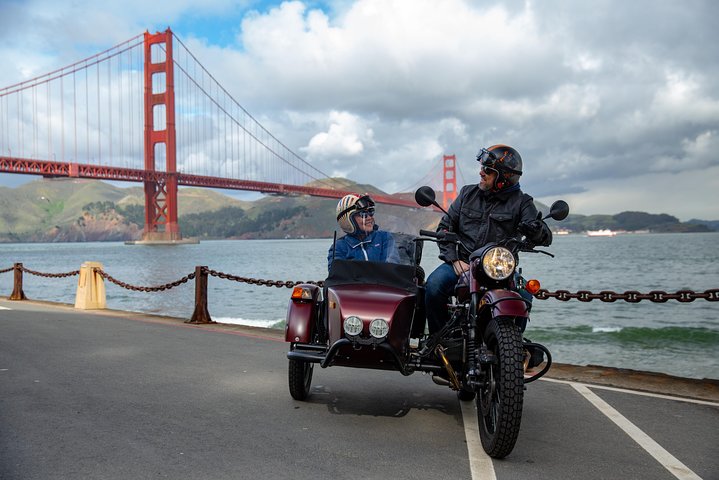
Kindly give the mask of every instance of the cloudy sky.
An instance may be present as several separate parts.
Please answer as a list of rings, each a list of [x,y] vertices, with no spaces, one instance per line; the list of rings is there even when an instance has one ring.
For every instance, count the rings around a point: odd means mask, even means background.
[[[711,0],[598,0],[592,1],[370,0],[282,1],[226,0],[105,0],[0,0],[0,86],[7,86],[87,57],[145,31],[171,29],[231,94],[282,141],[322,171],[376,185],[389,193],[413,187],[438,166],[443,153],[456,154],[464,183],[477,182],[476,151],[481,147],[503,142],[518,148],[524,159],[523,189],[546,204],[559,197],[568,200],[575,213],[617,213],[628,209],[670,214],[682,219],[719,219],[719,2]],[[7,175],[0,175],[0,186],[18,182]]]

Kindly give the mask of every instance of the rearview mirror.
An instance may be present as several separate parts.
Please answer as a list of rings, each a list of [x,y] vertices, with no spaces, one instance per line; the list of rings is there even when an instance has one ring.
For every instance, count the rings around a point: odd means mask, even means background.
[[[415,199],[416,203],[423,207],[427,207],[431,205],[436,205],[436,196],[434,191],[431,187],[427,186],[422,186],[416,190],[415,195]]]
[[[568,216],[569,212],[569,206],[566,201],[561,200],[557,200],[551,205],[549,214],[544,218],[551,218],[557,221],[564,220]]]

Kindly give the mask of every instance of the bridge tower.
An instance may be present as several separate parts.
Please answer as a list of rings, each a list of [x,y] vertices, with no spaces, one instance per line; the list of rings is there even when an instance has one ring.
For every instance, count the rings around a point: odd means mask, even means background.
[[[443,155],[443,208],[447,210],[452,201],[457,197],[456,180],[456,159],[455,155]]]
[[[169,28],[165,31],[152,34],[146,31],[144,35],[144,167],[147,172],[157,172],[157,162],[164,158],[164,168],[165,176],[159,175],[144,181],[145,201],[145,222],[143,240],[150,241],[173,241],[181,239],[177,216],[177,191],[175,111],[173,45],[172,33]]]

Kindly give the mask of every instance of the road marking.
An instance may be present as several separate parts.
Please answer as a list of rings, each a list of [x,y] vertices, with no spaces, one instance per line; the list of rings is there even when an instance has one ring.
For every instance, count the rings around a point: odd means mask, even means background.
[[[545,381],[570,385],[583,385],[593,389],[600,389],[636,395],[658,398],[697,404],[710,406],[719,407],[719,403],[708,401],[683,397],[674,396],[649,392],[640,391],[621,388],[577,382],[548,378],[543,378],[540,380]]]
[[[603,400],[593,392],[587,386],[575,383],[570,385],[576,390],[606,416],[611,420],[670,472],[676,477],[681,480],[702,480],[700,477],[646,434],[610,405]]]
[[[0,306],[0,310],[11,310],[11,308],[2,306]]]
[[[467,446],[468,450],[471,474],[472,480],[496,480],[496,477],[491,457],[487,455],[482,446],[479,434],[477,411],[476,410],[476,402],[459,401],[461,407]]]

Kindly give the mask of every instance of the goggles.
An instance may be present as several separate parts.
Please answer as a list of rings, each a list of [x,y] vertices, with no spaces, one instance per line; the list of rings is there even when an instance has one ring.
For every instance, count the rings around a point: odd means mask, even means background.
[[[477,155],[476,160],[480,162],[482,170],[486,173],[499,173],[501,171],[513,174],[522,175],[521,171],[510,168],[499,161],[500,159],[497,155],[483,147]]]
[[[337,216],[337,221],[344,215],[350,212],[354,211],[358,211],[358,213],[368,212],[366,216],[374,216],[374,208],[375,204],[369,196],[370,195],[363,195],[352,205],[340,212]]]
[[[496,155],[485,148],[481,148],[475,160],[479,161],[482,167],[491,168],[496,171],[494,167],[498,159]]]
[[[368,195],[362,195],[357,201],[354,205],[355,210],[366,210],[371,208],[374,213],[374,208],[375,204]]]
[[[358,211],[357,214],[358,215],[362,218],[373,217],[375,213],[375,211],[374,207],[370,207],[370,208],[363,210]]]

